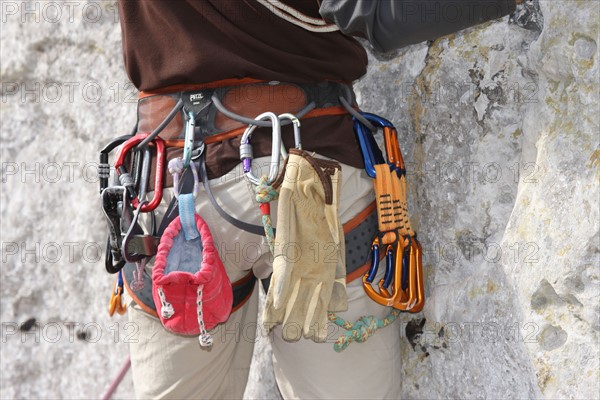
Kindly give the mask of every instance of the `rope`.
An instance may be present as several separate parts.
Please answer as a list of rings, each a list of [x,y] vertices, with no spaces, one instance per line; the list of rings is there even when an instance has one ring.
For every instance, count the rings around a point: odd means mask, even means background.
[[[327,24],[327,22],[322,19],[314,18],[302,13],[296,9],[277,0],[255,0],[268,9],[273,14],[295,25],[312,32],[331,32],[338,31],[339,27],[334,24]]]
[[[111,383],[109,387],[101,399],[105,400],[110,400],[125,376],[127,372],[131,366],[131,359],[132,358],[128,357],[122,366],[117,375]]]
[[[203,303],[202,299],[203,295],[202,292],[203,286],[202,284],[198,286],[197,295],[197,313],[198,323],[200,331],[199,342],[202,347],[208,347],[212,346],[213,342],[213,338],[206,330],[204,321],[203,316]]]
[[[366,341],[370,337],[379,329],[383,328],[393,323],[400,314],[400,310],[393,309],[388,316],[382,319],[377,318],[371,315],[361,317],[353,324],[350,323],[332,312],[328,313],[328,319],[340,327],[346,329],[346,333],[339,337],[334,345],[334,350],[337,352],[341,352],[347,348],[354,341],[361,343]]]
[[[270,214],[270,202],[277,199],[279,194],[277,190],[273,186],[268,184],[268,175],[264,175],[259,178],[259,184],[255,187],[256,201],[259,202],[262,216],[262,222],[271,253],[274,254],[274,243],[275,237]]]
[[[167,319],[171,318],[173,316],[174,312],[173,306],[169,303],[166,300],[162,287],[158,287],[158,292],[161,303],[161,314],[162,318]]]

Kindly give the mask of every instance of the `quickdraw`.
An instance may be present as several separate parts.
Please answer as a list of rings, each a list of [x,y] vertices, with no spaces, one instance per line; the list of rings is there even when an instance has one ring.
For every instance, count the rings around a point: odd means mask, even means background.
[[[387,159],[383,156],[374,139],[373,134],[360,120],[354,119],[355,129],[362,153],[366,171],[373,180],[375,189],[378,215],[379,233],[372,244],[371,267],[363,277],[363,284],[365,291],[370,298],[379,304],[393,307],[401,311],[418,312],[422,310],[425,301],[422,265],[422,248],[410,223],[406,201],[406,169],[398,141],[396,129],[390,121],[370,113],[360,114],[376,127],[382,128]],[[385,249],[386,268],[384,276],[374,288],[373,282],[378,272],[381,249]]]

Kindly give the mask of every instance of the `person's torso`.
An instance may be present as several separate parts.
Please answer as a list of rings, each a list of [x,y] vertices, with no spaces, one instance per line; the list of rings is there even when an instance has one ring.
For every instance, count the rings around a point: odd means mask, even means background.
[[[251,78],[270,81],[307,82],[336,81],[351,82],[362,76],[366,72],[367,57],[363,48],[356,40],[339,32],[323,33],[311,32],[282,19],[254,0],[119,0],[125,66],[130,79],[137,88],[145,91],[178,84],[196,84],[232,78]],[[318,18],[318,0],[284,0],[287,4],[310,16]]]

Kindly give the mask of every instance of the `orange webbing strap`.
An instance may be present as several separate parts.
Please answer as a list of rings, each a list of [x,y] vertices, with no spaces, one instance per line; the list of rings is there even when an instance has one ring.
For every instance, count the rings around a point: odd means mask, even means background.
[[[376,173],[376,179],[373,180],[375,192],[378,216],[378,225],[379,231],[383,234],[380,245],[384,245],[393,243],[398,239],[395,231],[400,227],[399,223],[395,221],[393,201],[394,199],[394,185],[391,172],[388,164],[378,164],[374,166]]]
[[[193,91],[231,86],[236,86],[259,83],[262,83],[266,81],[250,78],[240,78],[242,79],[233,78],[231,79],[227,79],[210,82],[202,84],[182,84],[169,86],[149,91],[140,91],[139,96],[140,99],[156,95],[167,94],[186,91]]]
[[[389,163],[395,167],[396,171],[391,173],[392,187],[392,200],[393,206],[394,222],[398,224],[399,234],[402,236],[414,236],[415,234],[410,224],[406,196],[406,185],[405,166],[401,150],[399,146],[396,129],[384,126],[383,132],[386,151]],[[397,171],[402,171],[403,173],[399,175]]]
[[[394,223],[398,225],[398,231],[401,236],[405,236],[407,235],[413,237],[415,233],[411,226],[408,211],[406,196],[406,179],[404,174],[400,177],[393,171],[391,179],[393,189],[392,192],[392,199]]]

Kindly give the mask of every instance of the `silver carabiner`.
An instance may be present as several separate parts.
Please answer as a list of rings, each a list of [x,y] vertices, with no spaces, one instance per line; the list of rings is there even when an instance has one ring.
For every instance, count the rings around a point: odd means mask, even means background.
[[[301,123],[299,119],[293,114],[289,113],[284,113],[279,115],[279,120],[287,119],[291,121],[293,125],[294,133],[294,140],[296,149],[302,149],[301,143],[300,128]],[[282,144],[282,154],[285,160],[287,157],[287,152],[283,143]]]
[[[282,150],[281,129],[279,118],[273,112],[266,112],[257,116],[255,120],[270,120],[272,125],[272,143],[271,158],[268,179],[268,184],[272,184],[277,178],[279,171],[280,152],[283,156]],[[242,162],[245,175],[248,180],[255,185],[258,185],[259,179],[252,173],[251,168],[253,157],[252,148],[250,144],[250,140],[253,132],[257,127],[256,125],[249,125],[242,136],[240,144],[240,158]]]

